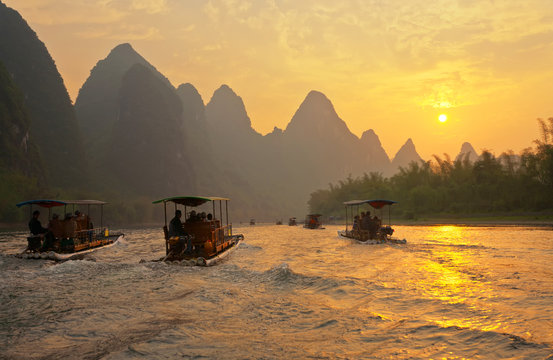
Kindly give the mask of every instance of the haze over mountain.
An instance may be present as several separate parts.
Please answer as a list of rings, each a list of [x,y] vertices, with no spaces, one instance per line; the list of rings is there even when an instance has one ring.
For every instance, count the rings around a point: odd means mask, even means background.
[[[168,79],[128,44],[120,44],[95,65],[80,91],[75,103],[75,108],[84,142],[79,138],[79,128],[75,128],[76,135],[68,138],[79,140],[77,148],[86,147],[94,181],[89,189],[117,191],[121,194],[154,197],[196,193],[231,197],[240,217],[271,217],[302,216],[310,193],[349,176],[357,176],[376,171],[389,176],[398,167],[420,159],[410,138],[391,162],[375,132],[367,129],[360,139],[351,132],[346,124],[339,116],[331,101],[320,91],[310,91],[303,100],[284,130],[277,128],[264,136],[254,130],[243,99],[227,85],[223,85],[215,91],[206,105],[195,87],[191,83],[181,84],[176,90]],[[51,71],[51,66],[47,65],[35,71],[41,73]],[[69,132],[57,130],[56,136],[68,136]],[[61,99],[68,99],[66,90]],[[30,117],[31,129],[35,119]],[[32,147],[32,135],[28,144]],[[87,172],[84,167],[79,174]],[[26,129],[22,126],[18,133]]]
[[[23,94],[24,105],[28,112],[30,121],[29,130],[29,139],[36,145],[44,163],[47,176],[52,185],[65,186],[86,180],[86,163],[80,134],[74,110],[63,81],[46,47],[38,38],[36,34],[28,25],[18,12],[0,2],[0,39],[0,60],[5,66],[13,81]]]
[[[379,138],[374,131],[371,129],[364,132],[361,137],[361,146],[362,148],[361,153],[365,154],[365,158],[364,160],[368,167],[374,172],[381,172],[386,175],[391,175],[391,162],[387,154],[382,146]]]
[[[471,162],[474,162],[478,160],[479,156],[473,147],[469,142],[464,142],[461,147],[459,154],[456,156],[455,161],[462,160],[466,158],[467,159]]]
[[[326,187],[329,182],[333,182],[343,178],[349,174],[362,172],[363,165],[357,160],[359,158],[358,145],[359,139],[349,131],[344,121],[340,119],[329,99],[319,91],[310,91],[305,98],[282,134],[287,162],[287,178],[294,179],[293,184],[303,195],[303,200],[307,201],[307,197],[310,191],[322,187]]]
[[[398,151],[394,157],[393,162],[392,160],[391,167],[395,173],[400,167],[406,167],[412,162],[418,162],[422,160],[422,159],[417,152],[414,143],[410,137],[406,142]]]

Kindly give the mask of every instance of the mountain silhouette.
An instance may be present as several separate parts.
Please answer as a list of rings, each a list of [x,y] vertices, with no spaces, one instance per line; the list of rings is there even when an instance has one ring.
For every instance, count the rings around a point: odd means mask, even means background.
[[[312,90],[308,94],[296,112],[284,131],[285,135],[289,138],[311,139],[318,142],[323,143],[329,140],[344,142],[353,141],[357,140],[356,136],[351,133],[346,124],[337,114],[331,101],[321,92]]]
[[[242,135],[246,134],[254,136],[261,136],[251,127],[251,121],[246,111],[242,98],[235,93],[228,85],[223,85],[216,90],[206,107],[206,118],[212,130],[232,135]]]
[[[113,48],[106,58],[98,62],[91,71],[89,76],[79,91],[75,104],[75,109],[83,135],[84,141],[93,171],[97,171],[105,154],[111,133],[118,116],[119,96],[123,77],[133,65],[140,64],[147,68],[167,86],[172,88],[170,82],[128,44],[124,43]]]
[[[24,105],[28,112],[29,120],[29,137],[39,150],[51,185],[62,186],[67,186],[87,179],[86,171],[87,167],[80,134],[74,110],[66,88],[54,62],[45,45],[38,38],[36,34],[18,12],[0,2],[0,39],[0,60],[4,65],[12,79],[23,95]]]
[[[406,168],[411,162],[418,162],[422,160],[422,159],[417,152],[414,143],[410,137],[406,142],[398,151],[395,156],[391,164],[392,168],[395,173],[400,167]]]
[[[381,143],[379,138],[375,132],[371,129],[363,133],[360,140],[362,149],[361,152],[365,156],[364,160],[370,170],[369,172],[380,172],[386,175],[390,175],[391,169],[391,162]]]
[[[456,156],[455,161],[467,159],[471,162],[476,162],[474,161],[478,160],[479,156],[474,149],[472,145],[468,142],[464,142],[461,147],[459,154]]]
[[[110,174],[114,174],[124,186],[142,194],[156,196],[164,196],[170,194],[195,192],[192,169],[184,151],[181,128],[182,103],[172,87],[158,77],[148,68],[141,64],[135,64],[127,71],[122,80],[119,97],[118,118],[115,124],[106,161]]]

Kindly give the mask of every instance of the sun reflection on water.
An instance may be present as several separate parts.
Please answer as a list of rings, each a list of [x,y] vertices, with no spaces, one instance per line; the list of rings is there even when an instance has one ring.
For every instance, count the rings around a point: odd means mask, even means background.
[[[479,262],[476,251],[471,245],[470,231],[465,226],[435,226],[427,239],[430,243],[427,249],[431,255],[420,264],[419,271],[425,275],[415,279],[413,285],[424,298],[431,300],[435,300],[452,305],[452,313],[436,316],[432,321],[443,327],[453,326],[457,327],[478,329],[482,331],[489,331],[498,329],[502,327],[502,321],[498,319],[492,320],[492,305],[488,302],[498,296],[478,268]],[[469,309],[470,318],[466,312],[458,311],[459,317],[455,315],[456,306],[461,306]]]

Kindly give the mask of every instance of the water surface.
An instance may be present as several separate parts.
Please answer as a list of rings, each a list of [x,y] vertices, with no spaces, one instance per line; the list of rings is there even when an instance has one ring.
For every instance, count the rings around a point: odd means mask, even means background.
[[[126,238],[121,244],[87,255],[84,259],[60,263],[36,260],[24,260],[13,257],[25,244],[24,233],[0,234],[0,358],[19,359],[55,359],[59,358],[116,359],[182,358],[187,359],[293,359],[303,358],[330,359],[462,359],[553,359],[553,231],[545,228],[429,226],[396,228],[396,237],[407,239],[408,243],[399,245],[363,245],[336,237],[339,226],[329,226],[324,230],[311,230],[283,225],[235,226],[235,233],[245,234],[245,242],[222,263],[212,268],[188,267],[150,262],[140,263],[141,259],[151,260],[165,255],[161,229],[125,230]]]

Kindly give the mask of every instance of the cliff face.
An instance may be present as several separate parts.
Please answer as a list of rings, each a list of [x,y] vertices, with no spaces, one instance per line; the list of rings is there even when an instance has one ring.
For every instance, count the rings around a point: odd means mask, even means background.
[[[12,79],[23,95],[24,105],[28,112],[30,121],[29,130],[29,139],[36,144],[47,169],[47,175],[52,185],[65,187],[87,179],[86,172],[87,167],[80,134],[74,110],[62,79],[46,47],[38,38],[36,34],[16,11],[0,3],[0,34],[4,34],[0,39],[0,60],[5,66]]]
[[[214,154],[220,166],[224,169],[235,171],[243,174],[245,178],[259,178],[255,168],[263,161],[263,155],[265,151],[262,136],[251,127],[251,122],[242,100],[228,85],[223,85],[215,91],[209,102],[206,106],[205,111],[207,126],[207,130],[210,136]]]
[[[91,166],[94,171],[98,170],[105,155],[106,148],[109,143],[109,139],[118,115],[117,111],[119,106],[119,94],[124,76],[133,65],[140,64],[149,70],[168,87],[172,87],[168,80],[161,74],[127,43],[116,46],[105,59],[99,61],[91,71],[90,75],[81,88],[75,103],[75,109],[79,122],[88,156],[91,161]]]
[[[41,159],[36,146],[33,142],[29,135],[30,121],[29,116],[24,104],[24,100],[20,91],[13,82],[9,74],[0,61],[0,169],[9,172],[19,172],[28,177],[33,178],[38,178],[41,182],[45,182],[45,175]]]
[[[193,180],[194,176],[183,147],[181,125],[182,103],[172,88],[153,74],[151,70],[140,64],[136,64],[131,67],[122,80],[118,104],[118,117],[114,126],[106,160],[106,165],[111,174],[115,175],[120,183],[138,193],[153,196],[166,196],[167,194],[194,193],[195,189]]]

